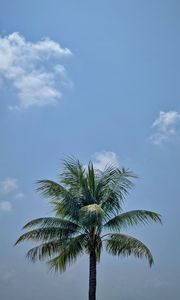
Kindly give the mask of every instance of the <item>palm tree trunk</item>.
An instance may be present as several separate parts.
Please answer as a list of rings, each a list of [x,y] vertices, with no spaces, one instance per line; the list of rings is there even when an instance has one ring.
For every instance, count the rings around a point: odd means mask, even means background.
[[[96,263],[97,265],[96,258],[96,254],[95,250],[93,250],[90,252],[89,263],[89,300],[96,300]]]

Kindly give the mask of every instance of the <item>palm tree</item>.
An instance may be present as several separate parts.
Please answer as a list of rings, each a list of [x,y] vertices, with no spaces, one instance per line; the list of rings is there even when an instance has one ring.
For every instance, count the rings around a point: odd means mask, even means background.
[[[100,261],[101,253],[104,248],[109,254],[121,256],[126,256],[133,255],[139,258],[145,257],[148,260],[150,267],[153,263],[153,257],[147,246],[137,239],[129,235],[122,233],[122,230],[140,223],[145,224],[152,221],[157,222],[161,222],[161,217],[157,213],[145,210],[135,210],[123,212],[122,207],[125,197],[133,186],[131,178],[137,177],[128,170],[122,169],[112,166],[107,166],[103,171],[95,170],[91,161],[86,168],[77,160],[70,158],[64,160],[64,169],[58,182],[47,180],[42,180],[38,181],[38,191],[50,199],[56,213],[55,217],[44,217],[32,220],[22,228],[31,230],[20,236],[16,243],[17,244],[26,240],[39,241],[41,244],[33,248],[28,251],[27,256],[32,262],[47,260],[50,268],[61,272],[65,271],[67,266],[75,262],[80,255],[85,254],[89,255],[89,300],[96,300],[96,266]]]

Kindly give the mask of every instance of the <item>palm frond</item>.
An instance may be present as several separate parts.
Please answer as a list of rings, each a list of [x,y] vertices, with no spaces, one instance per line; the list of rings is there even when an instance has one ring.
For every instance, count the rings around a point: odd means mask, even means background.
[[[56,212],[58,209],[58,215],[62,217],[72,217],[72,219],[76,219],[77,214],[78,210],[82,207],[82,199],[75,193],[71,193],[71,191],[60,184],[50,180],[40,180],[37,182],[39,186],[37,189],[42,195],[46,197],[50,197],[52,200],[51,202],[54,207]]]
[[[151,222],[160,222],[161,224],[161,216],[158,214],[154,212],[145,210],[133,210],[123,213],[122,213],[114,217],[104,224],[104,228],[108,228],[107,229],[120,231],[123,228],[125,228],[129,226],[132,226],[140,224],[147,224]]]
[[[78,256],[83,254],[83,250],[86,248],[87,242],[87,236],[86,234],[82,234],[80,235],[69,240],[68,240],[66,244],[64,244],[59,255],[49,261],[48,264],[50,269],[55,271],[56,273],[57,271],[64,272],[66,269],[67,265],[70,265],[75,262],[78,257]]]
[[[116,182],[117,174],[117,168],[109,165],[108,167],[107,165],[103,171],[99,170],[98,170],[97,174],[98,184],[97,182],[96,195],[95,193],[96,199],[101,200],[101,195],[106,188],[110,189],[108,188],[111,186]]]
[[[138,258],[142,258],[144,257],[148,260],[150,267],[153,263],[153,257],[150,251],[147,246],[140,241],[128,235],[120,234],[111,234],[109,239],[106,240],[106,248],[109,254],[116,255],[120,256],[120,255],[124,256],[128,256],[133,255]]]
[[[93,165],[94,164],[90,161],[88,165],[87,176],[87,181],[89,189],[93,198],[95,199],[96,182],[96,177]],[[94,201],[95,203],[95,200]]]
[[[79,228],[78,224],[77,224],[73,222],[62,218],[56,217],[42,217],[44,218],[40,218],[32,220],[26,224],[24,225],[23,229],[25,229],[30,228],[35,226],[48,227],[58,227],[66,229],[70,229],[75,231]]]
[[[107,186],[109,192],[114,191],[118,194],[119,199],[123,201],[124,197],[128,194],[130,189],[134,186],[133,182],[129,179],[133,178],[137,178],[135,177],[137,176],[128,170],[125,170],[123,167],[122,170],[118,168],[117,168],[112,171],[112,175],[106,180],[107,182],[102,190],[103,192],[105,187],[105,192]],[[103,201],[104,204],[105,200],[109,201],[108,200],[108,192],[104,201],[104,198]]]
[[[44,241],[49,241],[55,239],[60,239],[67,238],[74,235],[76,232],[76,230],[62,228],[56,227],[52,227],[48,228],[40,228],[32,230],[21,235],[18,239],[15,244],[16,245],[26,240],[39,241],[46,242]]]
[[[63,186],[61,184],[54,181],[45,179],[46,180],[38,180],[37,183],[38,186],[36,190],[42,195],[45,197],[48,197],[52,199],[61,199],[72,198],[72,196],[68,190]]]
[[[35,262],[39,260],[40,261],[51,258],[53,256],[54,256],[60,252],[62,247],[63,242],[65,243],[66,239],[64,241],[55,240],[41,244],[35,247],[34,247],[28,251],[26,256],[30,261]]]
[[[77,188],[79,191],[80,186],[85,183],[83,182],[85,171],[85,170],[79,161],[79,160],[76,159],[72,157],[66,158],[68,159],[63,160],[64,169],[62,173],[59,175],[61,176],[60,179],[63,184],[68,187],[72,190],[77,191]]]
[[[128,194],[130,189],[134,186],[133,182],[129,179],[137,177],[133,173],[123,168],[122,169],[110,167],[108,169],[103,172],[102,173],[102,177],[100,177],[99,185],[97,187],[97,193],[98,203],[100,203],[103,210],[108,218],[122,210],[122,205],[124,201],[124,197]]]
[[[94,203],[94,200],[93,195],[90,190],[88,183],[87,173],[85,167],[83,167],[79,160],[78,160],[71,157],[63,161],[64,163],[64,170],[61,174],[61,183],[66,186],[71,193],[77,198],[81,199],[82,206]]]

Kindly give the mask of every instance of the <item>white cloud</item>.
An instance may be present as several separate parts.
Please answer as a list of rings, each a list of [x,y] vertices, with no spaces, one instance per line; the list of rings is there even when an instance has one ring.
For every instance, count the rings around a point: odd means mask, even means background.
[[[8,201],[1,201],[0,204],[0,211],[7,212],[11,211],[12,207],[11,203]]]
[[[92,157],[92,161],[95,169],[104,170],[104,168],[108,165],[119,166],[117,154],[111,151],[101,151],[103,152],[98,152],[93,155]]]
[[[22,199],[24,196],[25,195],[21,192],[18,192],[15,196],[16,199]]]
[[[31,106],[42,106],[57,103],[63,94],[60,90],[62,86],[71,84],[64,66],[59,62],[62,58],[70,56],[71,52],[68,48],[64,48],[58,43],[48,38],[43,39],[33,43],[26,41],[24,37],[18,33],[15,32],[7,36],[0,37],[0,79],[1,85],[6,81],[11,82],[13,86],[17,91],[19,99],[19,104],[9,106],[10,109],[17,109],[21,110],[29,108]]]
[[[17,179],[8,177],[9,178],[7,178],[4,180],[0,182],[1,190],[6,193],[13,192],[11,191],[17,190],[18,186],[17,183]]]
[[[159,117],[153,122],[152,127],[155,131],[155,133],[151,135],[150,140],[155,144],[162,144],[162,143],[178,136],[179,132],[180,124],[180,113],[179,113],[176,111],[171,111],[165,112],[161,111],[159,114]]]
[[[3,197],[3,198],[8,196],[8,198],[10,193],[11,199],[21,199],[25,196],[24,195],[20,190],[18,184],[18,180],[14,178],[8,177],[0,182],[0,187],[1,197]],[[12,207],[12,206],[11,202],[4,200],[6,201],[0,201],[0,211],[2,212],[11,211]]]

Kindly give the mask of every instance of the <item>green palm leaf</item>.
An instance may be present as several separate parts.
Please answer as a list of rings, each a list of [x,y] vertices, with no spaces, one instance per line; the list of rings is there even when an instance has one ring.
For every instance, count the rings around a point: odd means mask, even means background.
[[[94,203],[93,193],[90,192],[92,192],[91,187],[91,182],[89,182],[86,170],[85,169],[78,160],[73,158],[74,157],[71,157],[64,161],[64,170],[61,174],[61,180],[62,184],[68,187],[72,194],[73,193],[78,198],[80,198],[82,202],[82,205],[86,205]],[[89,162],[88,170],[91,174],[92,172],[92,167],[91,169],[90,164]],[[92,176],[91,179],[92,181]]]
[[[128,256],[133,255],[136,257],[141,258],[145,257],[148,260],[150,267],[153,263],[153,257],[150,251],[145,244],[144,244],[140,241],[128,235],[120,234],[111,234],[109,239],[106,240],[106,248],[109,254],[116,255],[120,256],[120,255],[124,256]]]
[[[52,203],[56,211],[58,210],[59,217],[60,216],[71,217],[75,220],[77,216],[77,213],[82,206],[83,206],[82,199],[79,195],[72,193],[71,192],[71,191],[60,184],[50,180],[40,180],[37,182],[38,186],[37,191],[41,193],[42,195],[46,197],[50,197],[52,199],[51,203]]]
[[[124,167],[121,171],[119,168],[110,167],[108,167],[103,171],[105,172],[101,172],[101,175],[99,179],[99,185],[98,183],[96,194],[97,192],[98,203],[100,203],[102,207],[102,209],[106,212],[107,216],[109,216],[118,212],[122,210],[122,206],[124,199],[124,197],[128,194],[130,189],[134,186],[130,178],[133,178],[137,176],[133,174],[133,173],[129,171],[124,169]]]
[[[24,225],[23,229],[25,229],[36,226],[47,227],[59,227],[61,228],[74,230],[74,231],[79,228],[78,224],[77,224],[73,222],[62,218],[56,217],[42,217],[44,218],[40,218],[32,220],[25,225]]]
[[[38,180],[37,183],[38,187],[36,190],[41,193],[44,197],[49,197],[47,198],[55,199],[59,198],[61,199],[68,198],[72,198],[72,196],[68,190],[65,187],[58,183],[51,180]]]
[[[35,229],[21,235],[14,245],[16,245],[26,240],[39,241],[49,241],[55,239],[61,239],[66,238],[75,234],[76,231],[75,230],[62,228],[56,227],[50,227],[48,228],[41,228]]]
[[[28,251],[26,256],[30,261],[35,262],[39,260],[40,261],[45,259],[50,258],[55,255],[59,253],[62,247],[62,245],[63,241],[55,240],[41,244],[40,245],[33,248]]]
[[[145,210],[133,210],[123,213],[122,213],[109,220],[109,221],[104,224],[104,228],[106,228],[112,230],[120,231],[123,228],[125,228],[129,226],[132,226],[140,224],[147,224],[151,222],[161,222],[161,216],[158,214],[157,213]]]
[[[79,256],[83,254],[84,249],[86,249],[87,245],[87,236],[86,234],[82,234],[69,240],[65,243],[62,246],[59,255],[49,261],[48,264],[51,270],[63,272],[66,270],[67,265],[70,265],[74,263],[78,257]]]
[[[92,162],[89,162],[88,166],[87,177],[87,181],[88,187],[91,193],[92,197],[94,200],[93,202],[97,201],[95,199],[95,194],[97,182],[94,169]]]

